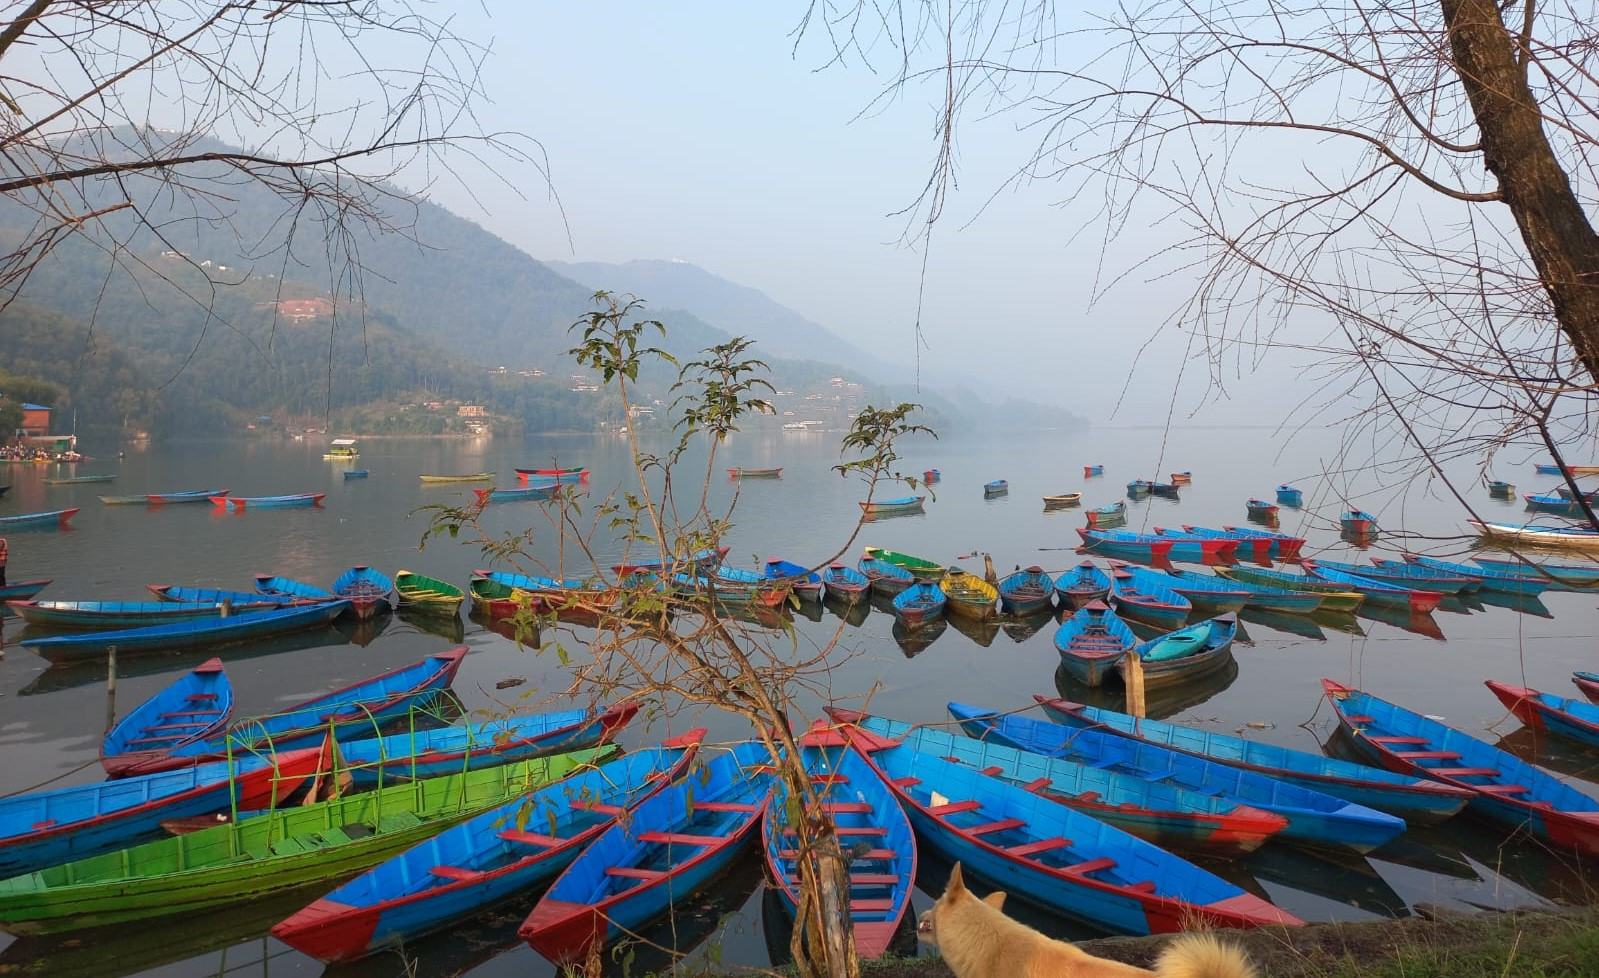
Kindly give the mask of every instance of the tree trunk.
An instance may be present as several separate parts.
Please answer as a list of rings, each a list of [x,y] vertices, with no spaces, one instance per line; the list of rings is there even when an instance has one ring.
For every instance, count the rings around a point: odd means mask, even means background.
[[[1599,382],[1599,241],[1543,129],[1540,112],[1518,58],[1518,38],[1505,27],[1495,0],[1439,0],[1457,71],[1480,130],[1484,166],[1497,177],[1502,199],[1510,209],[1552,305],[1556,319],[1593,381]]]
[[[792,820],[795,831],[800,894],[790,948],[795,958],[796,969],[801,978],[860,978],[849,917],[849,870],[841,852],[832,818],[823,810],[800,809]],[[804,799],[803,788],[808,786],[809,776],[796,760],[784,760],[789,798]]]

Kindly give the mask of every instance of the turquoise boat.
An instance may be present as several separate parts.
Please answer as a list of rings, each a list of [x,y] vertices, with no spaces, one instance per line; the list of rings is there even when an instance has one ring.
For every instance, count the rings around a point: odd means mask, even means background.
[[[198,619],[139,628],[25,639],[19,643],[32,648],[45,658],[57,662],[99,657],[115,647],[118,652],[136,652],[216,646],[253,640],[326,625],[349,607],[347,602],[339,601],[316,605],[294,606],[222,617]]]

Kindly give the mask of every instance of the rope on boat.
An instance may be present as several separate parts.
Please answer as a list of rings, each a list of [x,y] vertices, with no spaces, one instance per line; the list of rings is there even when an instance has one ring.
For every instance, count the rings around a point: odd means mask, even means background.
[[[8,798],[24,794],[30,793],[99,763],[100,759],[96,758],[51,778],[34,785],[1,794],[0,798]]]

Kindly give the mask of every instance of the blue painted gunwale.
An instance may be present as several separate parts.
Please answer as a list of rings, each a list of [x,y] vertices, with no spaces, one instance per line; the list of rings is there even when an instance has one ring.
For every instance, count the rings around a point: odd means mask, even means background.
[[[1128,569],[1113,567],[1110,574],[1112,584],[1110,602],[1118,615],[1168,629],[1182,627],[1193,607],[1190,601],[1157,581],[1135,579]]]
[[[892,603],[896,617],[908,628],[914,628],[931,619],[938,618],[944,610],[947,600],[941,588],[931,581],[916,581],[895,596]]]
[[[220,589],[150,584],[145,587],[163,601],[180,603],[213,604],[228,602],[235,606],[241,606],[262,602],[278,606],[285,606],[318,602],[282,595]]]
[[[1098,687],[1139,639],[1105,602],[1095,600],[1090,602],[1062,622],[1056,631],[1053,640],[1063,667],[1073,678],[1087,686]]]
[[[1195,916],[1226,927],[1302,923],[1296,917],[1150,843],[1044,797],[986,776],[978,771],[856,729],[846,728],[853,747],[872,765],[905,807],[920,841],[1017,897],[1115,933],[1144,934],[1175,932]],[[935,805],[933,793],[949,800]]]
[[[1370,851],[1400,834],[1406,826],[1404,820],[1327,793],[1146,742],[1135,741],[1110,733],[1019,718],[1026,721],[1009,728],[1002,739],[1008,746],[1080,762],[1193,789],[1213,792],[1289,818],[1289,826],[1278,835],[1281,840],[1323,847],[1347,847],[1361,852]],[[1035,695],[1034,700],[1047,707],[1053,699]]]
[[[639,928],[668,909],[672,902],[686,899],[724,870],[757,833],[773,790],[770,756],[762,743],[745,742],[710,757],[701,754],[694,766],[700,769],[632,807],[629,818],[604,830],[556,879],[521,926],[519,937],[554,962],[583,961],[596,939],[602,944]]]
[[[1325,598],[1319,593],[1293,591],[1224,578],[1218,578],[1227,582],[1233,589],[1245,592],[1248,596],[1243,607],[1296,614],[1309,614],[1319,609]],[[1200,579],[1198,572],[1173,568],[1168,574],[1184,581]]]
[[[260,594],[273,595],[303,601],[325,602],[334,600],[336,596],[329,590],[282,576],[258,574],[253,577],[256,589]]]
[[[766,578],[770,580],[779,580],[787,582],[795,593],[807,599],[819,601],[823,599],[826,589],[821,575],[797,563],[779,558],[770,558],[764,564]]]
[[[1123,564],[1119,566],[1133,575],[1134,581],[1144,590],[1162,587],[1187,599],[1195,609],[1212,614],[1240,611],[1248,602],[1250,594],[1229,580],[1207,575],[1176,575],[1149,568]]]
[[[132,628],[181,621],[220,617],[222,609],[221,603],[74,601],[12,601],[6,602],[11,611],[31,624],[60,629]],[[233,606],[231,614],[267,610],[282,607],[278,602],[257,600]]]
[[[421,707],[450,685],[468,648],[459,646],[419,661],[312,698],[277,713],[236,722],[221,735],[180,745],[151,755],[102,755],[102,763],[112,776],[184,767],[227,756],[228,751],[283,751],[322,743],[330,729],[337,741],[367,738],[384,721],[404,715],[414,707]]]
[[[1050,799],[1164,847],[1177,846],[1213,852],[1250,852],[1287,825],[1286,818],[1227,799],[1021,750],[983,736],[984,722],[971,717],[987,711],[951,702],[948,709],[969,736],[932,728],[915,728],[906,723],[882,717],[851,715],[851,720],[867,731],[902,743],[918,751],[968,766],[996,779]],[[1233,833],[1233,839],[1218,844],[1212,837],[1219,832]],[[1247,838],[1235,837],[1241,828],[1249,833]]]
[[[1051,606],[1055,582],[1038,566],[1032,566],[1006,576],[999,581],[997,587],[1002,610],[1008,613],[1024,616]]]
[[[0,527],[11,529],[57,524],[64,527],[78,511],[78,507],[60,510],[0,517]]]
[[[910,820],[874,768],[847,747],[847,739],[821,719],[801,738],[802,759],[823,803],[830,806],[841,847],[847,851],[862,841],[870,847],[850,861],[850,914],[858,956],[875,959],[885,953],[910,906],[917,868],[917,850]],[[786,791],[780,783],[762,821],[763,850],[770,876],[791,917],[800,899],[794,833],[785,827],[788,808]]]
[[[20,642],[55,662],[103,655],[112,644],[121,652],[132,652],[171,649],[239,642],[327,624],[348,608],[346,601],[251,612],[224,618],[208,618],[137,628],[25,639]]]
[[[1560,465],[1549,463],[1535,463],[1535,472],[1539,474],[1559,474],[1563,471]]]
[[[231,759],[178,770],[0,798],[0,880],[135,845],[162,836],[162,821],[229,811],[271,808],[318,772],[320,750],[311,748],[267,756],[239,753]]]
[[[341,743],[337,754],[339,770],[348,772],[356,789],[376,788],[413,780],[449,775],[594,747],[611,740],[634,716],[638,706],[629,703],[597,713],[583,710],[558,711],[480,723],[414,731]]]
[[[1107,599],[1111,585],[1110,576],[1095,564],[1086,560],[1075,567],[1062,572],[1054,581],[1054,588],[1063,608],[1080,609],[1092,601]]]
[[[1529,688],[1487,680],[1484,685],[1526,726],[1533,729],[1548,731],[1591,746],[1599,746],[1599,707],[1587,701],[1560,697]]]
[[[1253,772],[1324,793],[1415,822],[1439,822],[1463,809],[1471,795],[1463,790],[1437,781],[1398,773],[1358,763],[1249,740],[1223,733],[1201,730],[1061,700],[1042,701],[1047,714],[1058,723],[1103,732]],[[989,724],[1006,727],[1037,723],[1025,718],[997,717]]]
[[[838,597],[848,603],[853,603],[864,597],[871,589],[871,581],[863,572],[840,563],[834,563],[821,572],[822,579],[827,588],[827,593]]]
[[[1423,555],[1407,552],[1401,555],[1408,562],[1446,572],[1478,579],[1480,590],[1529,596],[1536,596],[1549,589],[1554,582],[1530,573],[1525,574],[1509,572],[1485,566],[1474,566],[1451,562]]]
[[[1467,811],[1588,854],[1599,854],[1599,802],[1544,771],[1467,734],[1359,690],[1323,678],[1324,692],[1343,726],[1361,750],[1391,770],[1428,777],[1473,790]]]
[[[273,927],[274,938],[326,963],[356,960],[429,934],[526,891],[563,870],[591,841],[617,823],[619,816],[682,775],[697,752],[705,731],[700,728],[662,744],[629,754],[546,787],[454,826],[358,876]]]
[[[1316,566],[1355,576],[1368,578],[1396,586],[1454,594],[1477,590],[1478,578],[1445,573],[1436,569],[1373,556],[1371,566],[1325,560],[1318,557],[1314,562]]]
[[[868,578],[872,589],[882,595],[891,597],[900,593],[918,580],[909,571],[881,559],[869,557],[861,557],[857,566],[862,575]]]
[[[230,722],[234,706],[234,691],[220,659],[213,657],[182,676],[136,707],[114,725],[101,741],[101,758],[145,752],[161,752],[217,734]]]
[[[392,610],[391,596],[395,590],[392,580],[382,573],[367,565],[356,565],[342,573],[333,583],[332,590],[335,596],[348,600],[358,619],[368,619]]]

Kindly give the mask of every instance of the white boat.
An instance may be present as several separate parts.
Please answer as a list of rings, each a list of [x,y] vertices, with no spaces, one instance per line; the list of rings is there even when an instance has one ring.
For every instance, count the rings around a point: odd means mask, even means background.
[[[1484,538],[1509,541],[1552,548],[1599,552],[1599,531],[1577,527],[1541,527],[1474,520],[1467,520]]]

